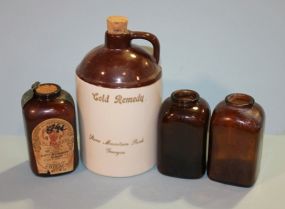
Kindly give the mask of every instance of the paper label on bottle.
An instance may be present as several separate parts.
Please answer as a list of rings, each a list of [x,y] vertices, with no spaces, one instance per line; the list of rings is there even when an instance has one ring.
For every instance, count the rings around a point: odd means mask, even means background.
[[[32,133],[32,145],[36,163],[38,173],[43,174],[58,174],[68,172],[73,170],[74,166],[74,131],[72,125],[68,121],[58,118],[52,118],[43,121],[37,125],[34,129]]]
[[[86,82],[77,77],[77,97],[79,116],[81,140],[81,147],[83,160],[87,168],[99,174],[110,176],[129,176],[141,173],[149,169],[156,163],[157,122],[161,101],[161,79],[150,85],[136,88],[107,88],[94,85]]]

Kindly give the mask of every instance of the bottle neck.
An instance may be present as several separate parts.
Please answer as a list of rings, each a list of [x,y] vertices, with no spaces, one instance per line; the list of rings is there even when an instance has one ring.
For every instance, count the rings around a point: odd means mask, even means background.
[[[61,87],[59,85],[52,83],[43,83],[45,84],[40,84],[34,87],[33,89],[35,97],[36,97],[42,100],[49,100],[55,98],[59,96],[61,92]]]
[[[198,93],[192,90],[188,90],[186,89],[184,90],[179,90],[175,91],[171,94],[171,98],[174,104],[175,105],[181,107],[190,107],[196,105],[200,97]]]
[[[238,93],[234,93],[229,95],[225,98],[225,101],[227,104],[232,106],[245,108],[252,107],[254,104],[255,103],[254,98],[246,94]]]
[[[119,34],[113,34],[106,32],[105,35],[105,45],[107,48],[114,49],[120,49],[129,48],[131,44],[131,38],[129,33]]]

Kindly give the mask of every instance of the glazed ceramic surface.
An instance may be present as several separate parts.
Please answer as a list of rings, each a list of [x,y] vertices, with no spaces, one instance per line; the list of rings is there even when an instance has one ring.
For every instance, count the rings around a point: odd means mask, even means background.
[[[136,175],[146,171],[153,167],[156,161],[156,143],[157,131],[156,126],[159,109],[161,102],[161,69],[158,64],[159,60],[159,43],[157,38],[150,33],[128,31],[122,34],[112,34],[106,31],[105,38],[105,43],[89,52],[78,67],[76,73],[77,95],[82,153],[83,161],[87,168],[102,175],[118,177]],[[130,43],[134,39],[144,39],[153,43],[153,54],[149,54],[141,48]]]

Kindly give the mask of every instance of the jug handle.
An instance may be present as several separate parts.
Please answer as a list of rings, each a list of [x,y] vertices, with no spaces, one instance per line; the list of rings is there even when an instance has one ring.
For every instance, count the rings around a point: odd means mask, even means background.
[[[153,48],[153,56],[158,64],[159,63],[160,53],[160,44],[158,38],[153,34],[146,32],[134,31],[130,31],[131,40],[134,39],[143,39],[148,41],[152,44]]]

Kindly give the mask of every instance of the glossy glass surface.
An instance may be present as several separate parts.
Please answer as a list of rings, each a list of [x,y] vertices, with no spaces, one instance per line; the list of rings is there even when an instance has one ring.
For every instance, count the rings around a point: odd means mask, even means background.
[[[224,101],[220,102],[216,107],[211,118],[210,128],[208,170],[208,175],[210,179],[228,184],[247,187],[252,186],[256,181],[259,171],[259,167],[262,149],[262,143],[265,115],[261,106],[255,102],[251,96],[244,94],[231,94],[226,97]]]
[[[28,146],[29,151],[30,163],[32,170],[36,175],[41,176],[48,176],[61,175],[65,173],[52,175],[50,174],[40,174],[38,173],[34,154],[32,146],[32,141],[31,137],[34,129],[38,124],[45,120],[52,118],[58,118],[63,119],[67,121],[72,125],[74,132],[74,168],[71,172],[77,167],[78,163],[78,150],[77,143],[76,120],[76,115],[74,107],[74,103],[70,95],[65,91],[60,89],[54,93],[50,94],[44,94],[42,95],[34,93],[32,89],[24,93],[22,100],[22,107],[27,140]]]
[[[199,178],[204,174],[206,165],[206,155],[207,133],[208,123],[210,112],[208,103],[202,98],[201,98],[197,92],[190,90],[179,90],[172,93],[171,97],[167,98],[162,105],[160,112],[158,124],[158,170],[163,174],[175,177],[184,178]]]

